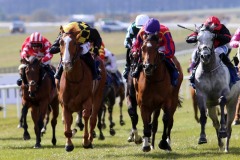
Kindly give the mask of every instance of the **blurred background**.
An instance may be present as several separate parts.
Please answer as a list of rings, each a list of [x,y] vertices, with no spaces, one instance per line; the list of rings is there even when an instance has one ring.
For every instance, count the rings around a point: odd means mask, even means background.
[[[16,103],[16,98],[19,92],[15,87],[7,89],[6,85],[11,85],[15,86],[16,81],[19,77],[17,68],[18,68],[20,57],[19,51],[24,40],[28,36],[33,32],[38,31],[53,43],[58,34],[60,26],[72,21],[84,21],[98,29],[107,48],[117,56],[119,69],[122,72],[125,62],[125,54],[126,50],[123,44],[127,28],[135,19],[138,14],[146,14],[152,17],[157,18],[160,22],[169,27],[175,42],[176,50],[176,55],[181,63],[186,77],[188,76],[186,69],[188,66],[192,51],[196,47],[192,44],[187,44],[184,39],[192,32],[181,28],[176,25],[180,24],[191,29],[195,29],[195,24],[199,25],[204,22],[206,18],[213,15],[218,17],[230,30],[232,35],[240,24],[240,0],[193,0],[189,1],[183,0],[110,0],[89,0],[85,1],[79,0],[73,0],[69,1],[63,0],[43,0],[39,1],[31,0],[0,0],[0,57],[0,85],[3,86],[0,92],[0,105],[4,103]],[[183,85],[184,96],[189,98],[188,87],[187,79]],[[56,67],[60,59],[60,57],[57,53],[51,61]],[[233,49],[230,55],[233,56],[236,54],[236,50]],[[5,101],[3,97],[7,97]]]

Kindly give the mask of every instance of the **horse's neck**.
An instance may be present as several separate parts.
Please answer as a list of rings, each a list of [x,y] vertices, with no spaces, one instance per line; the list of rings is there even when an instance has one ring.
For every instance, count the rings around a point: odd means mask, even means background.
[[[151,81],[156,82],[160,82],[164,80],[165,80],[168,75],[170,76],[166,65],[164,61],[162,59],[154,71],[152,76],[151,77]]]

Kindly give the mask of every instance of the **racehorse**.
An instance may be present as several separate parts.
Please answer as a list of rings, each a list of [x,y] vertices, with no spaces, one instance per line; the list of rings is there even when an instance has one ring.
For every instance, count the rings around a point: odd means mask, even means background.
[[[135,144],[141,144],[142,142],[142,138],[138,133],[137,125],[138,123],[137,103],[136,98],[136,94],[133,82],[133,76],[132,78],[131,73],[135,70],[135,66],[134,63],[135,59],[133,58],[131,58],[131,64],[130,71],[128,75],[127,82],[126,94],[128,109],[128,113],[130,117],[131,121],[132,128],[130,134],[130,136],[128,138],[128,142],[135,142]]]
[[[109,131],[110,135],[114,136],[116,132],[115,131],[113,127],[115,126],[115,123],[113,121],[113,108],[115,103],[116,95],[115,85],[113,82],[109,73],[107,73],[107,83],[104,88],[103,98],[102,100],[101,107],[99,111],[98,118],[98,123],[97,125],[100,133],[99,136],[99,140],[104,140],[105,138],[105,136],[103,134],[102,129],[104,129],[106,128],[105,119],[106,110],[108,110],[109,115],[108,118],[110,123],[109,126],[110,130]]]
[[[179,72],[178,81],[175,87],[171,84],[170,74],[167,67],[164,53],[158,53],[159,43],[159,39],[157,35],[153,34],[144,36],[143,40],[143,44],[141,48],[142,51],[143,69],[138,79],[134,78],[134,86],[135,84],[137,102],[139,106],[144,127],[143,132],[143,144],[142,149],[145,153],[151,150],[150,142],[151,132],[153,133],[154,138],[156,133],[157,127],[154,131],[151,124],[151,116],[153,113],[153,121],[152,123],[156,123],[161,109],[164,113],[162,121],[164,125],[163,130],[162,139],[158,145],[160,149],[171,151],[170,140],[171,131],[173,124],[173,117],[176,110],[177,106],[181,106],[181,101],[179,95],[179,90],[183,79],[183,75],[181,66],[176,57],[173,57],[173,60]],[[154,141],[152,141],[152,146],[154,149]]]
[[[60,80],[59,99],[63,109],[63,113],[65,129],[64,133],[66,138],[65,150],[69,152],[73,150],[74,146],[71,139],[72,135],[71,127],[73,119],[72,114],[75,112],[81,112],[84,120],[84,129],[83,142],[82,144],[84,148],[92,148],[93,134],[96,124],[98,112],[99,111],[103,95],[103,92],[106,79],[106,73],[105,68],[101,59],[98,57],[95,58],[100,62],[101,74],[101,79],[92,81],[92,74],[90,69],[81,57],[81,54],[83,49],[78,42],[79,36],[80,31],[76,31],[74,27],[70,27],[68,33],[64,33],[63,27],[61,25],[60,30],[62,37],[60,41],[60,50],[62,55],[63,73]]]
[[[120,81],[121,82],[115,82],[117,81],[110,72],[109,74],[108,72],[109,78],[110,79],[111,79],[114,91],[115,99],[119,97],[119,101],[120,113],[120,124],[121,126],[125,125],[125,123],[123,119],[123,114],[122,110],[123,102],[125,98],[125,86],[122,79],[121,73],[120,73],[118,69],[116,74],[121,78]],[[102,127],[106,129],[105,118],[106,109],[103,108],[103,114],[101,122],[102,120]],[[113,95],[109,95],[110,96],[109,98],[113,97],[111,96]],[[115,104],[115,100],[114,99],[114,103],[113,105]]]
[[[232,131],[231,125],[233,121],[238,97],[239,93],[239,82],[238,82],[230,87],[230,75],[228,69],[222,62],[217,54],[215,54],[213,45],[214,35],[210,32],[208,28],[202,28],[199,32],[197,37],[198,41],[198,53],[200,57],[200,63],[197,68],[195,78],[196,90],[196,94],[198,105],[200,112],[200,117],[201,131],[199,140],[198,144],[208,143],[207,142],[205,131],[205,127],[207,120],[206,113],[208,109],[208,114],[212,121],[218,138],[218,145],[220,150],[224,150],[224,143],[222,142],[222,138],[226,138],[225,152],[229,152],[229,147],[230,139]],[[221,111],[220,120],[220,124],[216,110],[216,105],[220,105],[220,113]],[[226,105],[227,116],[227,120],[225,120],[224,109]]]
[[[34,148],[41,148],[41,130],[44,126],[44,121],[45,115],[49,116],[51,108],[52,114],[51,124],[52,128],[52,144],[56,146],[56,140],[55,131],[57,122],[57,118],[59,114],[59,104],[56,87],[52,83],[52,81],[50,77],[42,66],[41,61],[33,57],[29,58],[30,61],[26,61],[25,59],[22,59],[22,63],[19,67],[20,73],[23,78],[23,82],[21,86],[22,96],[22,115],[20,121],[20,125],[24,128],[24,132],[23,136],[24,140],[30,139],[30,135],[28,131],[27,118],[28,109],[31,108],[31,113],[32,119],[34,123],[34,127],[36,138],[36,143]]]

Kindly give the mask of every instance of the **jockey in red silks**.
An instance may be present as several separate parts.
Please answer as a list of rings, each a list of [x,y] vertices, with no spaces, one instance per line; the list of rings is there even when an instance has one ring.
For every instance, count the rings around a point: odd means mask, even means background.
[[[176,86],[177,82],[177,79],[179,74],[177,69],[172,59],[174,57],[175,51],[175,45],[168,27],[165,26],[161,24],[161,26],[157,19],[151,18],[146,23],[141,29],[138,33],[137,38],[137,39],[133,45],[132,53],[135,54],[137,53],[140,54],[139,52],[143,42],[143,36],[145,35],[154,34],[158,36],[159,40],[159,45],[160,47],[158,48],[159,54],[164,54],[166,58],[165,60],[166,62],[167,67],[170,73],[171,78],[171,82],[173,86]],[[132,74],[133,77],[137,78],[139,75],[141,68],[142,70],[142,66],[143,65],[139,64],[135,71]]]
[[[186,38],[186,42],[189,43],[196,43],[197,41],[198,30],[199,30],[202,28],[206,28],[210,30],[214,35],[214,48],[215,48],[214,52],[219,55],[220,58],[224,64],[228,67],[231,77],[231,81],[234,85],[238,79],[235,67],[233,65],[228,57],[231,50],[231,47],[229,47],[229,43],[231,39],[231,35],[230,32],[224,24],[221,24],[220,20],[215,16],[211,16],[206,19],[206,20],[195,32],[191,34]],[[198,58],[194,59],[192,59],[192,64],[193,68],[192,73],[189,79],[190,80],[190,84],[194,89],[195,87],[195,82],[194,84],[195,76],[195,72],[197,67],[199,63],[199,58],[197,57],[199,56],[194,56]],[[196,48],[196,52],[194,52],[192,53],[197,55],[198,50]]]
[[[27,37],[22,45],[21,51],[20,53],[21,59],[26,59],[24,60],[30,61],[35,57],[39,59],[41,59],[42,65],[43,63],[44,68],[50,75],[53,79],[54,81],[54,73],[50,67],[49,65],[53,56],[49,51],[49,49],[51,46],[51,44],[49,40],[43,36],[38,32],[34,32],[28,37]],[[22,82],[22,78],[17,81],[17,84],[20,86]]]

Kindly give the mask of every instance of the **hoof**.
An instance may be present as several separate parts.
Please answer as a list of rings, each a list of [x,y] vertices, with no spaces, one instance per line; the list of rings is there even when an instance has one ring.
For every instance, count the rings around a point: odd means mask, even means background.
[[[128,138],[128,142],[134,142],[134,140],[133,136],[131,136]]]
[[[34,147],[34,149],[37,149],[41,148],[41,144],[40,143],[36,143]]]
[[[146,146],[142,147],[142,149],[143,152],[147,152],[151,151],[151,147],[149,146]]]
[[[240,125],[240,120],[238,119],[239,120],[235,120],[233,121],[233,125]]]
[[[73,151],[74,150],[74,146],[72,145],[66,145],[65,148],[66,151],[69,152]]]
[[[92,143],[90,143],[90,144],[86,146],[84,145],[82,146],[86,149],[93,148]]]
[[[106,124],[105,123],[101,123],[103,124],[101,125],[102,129],[106,129]]]
[[[29,133],[24,133],[23,135],[23,139],[26,140],[30,140],[31,138]]]
[[[226,138],[227,136],[227,132],[224,130],[220,131],[219,132],[219,138]]]
[[[56,139],[52,139],[52,143],[55,147],[57,140]]]
[[[80,131],[83,131],[84,125],[85,124],[80,123],[76,125],[79,127]]]
[[[93,131],[93,138],[96,138],[97,136],[95,131]]]
[[[110,128],[112,128],[116,125],[115,124],[113,121],[110,125]]]
[[[125,125],[125,122],[122,120],[120,120],[120,125],[123,126]]]
[[[161,140],[158,146],[160,149],[168,151],[172,151],[171,147],[170,146],[167,141]]]
[[[114,136],[116,134],[115,130],[111,128],[110,131],[109,131],[111,136]]]
[[[137,136],[136,138],[136,135],[134,140],[135,144],[141,144],[142,142],[143,141],[141,136]]]
[[[105,140],[105,137],[102,133],[100,134],[98,139],[101,140]]]
[[[202,144],[207,143],[207,139],[204,137],[200,137],[198,143],[198,144]]]

